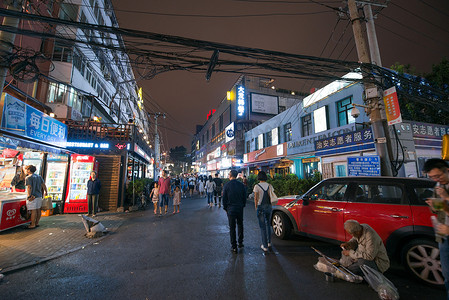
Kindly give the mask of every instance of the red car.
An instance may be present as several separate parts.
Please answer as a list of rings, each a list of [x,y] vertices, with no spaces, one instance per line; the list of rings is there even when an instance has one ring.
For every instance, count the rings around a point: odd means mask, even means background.
[[[286,239],[292,232],[310,237],[337,243],[348,241],[351,237],[344,231],[344,221],[354,219],[362,223],[369,224],[382,238],[389,254],[390,258],[400,260],[405,268],[415,277],[429,284],[441,286],[444,282],[441,270],[438,245],[435,241],[435,235],[430,218],[432,214],[425,200],[433,195],[434,182],[424,179],[379,177],[342,177],[323,180],[301,196],[291,196],[280,198],[277,205],[273,206],[272,223],[274,233],[278,238]]]

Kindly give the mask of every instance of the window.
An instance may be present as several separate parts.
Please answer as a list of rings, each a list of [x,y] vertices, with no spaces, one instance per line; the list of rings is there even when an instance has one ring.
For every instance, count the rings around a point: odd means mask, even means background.
[[[336,102],[337,110],[338,125],[341,126],[356,122],[355,121],[355,120],[351,115],[351,111],[353,107],[352,104],[352,96],[350,96],[340,101]]]
[[[72,62],[73,51],[73,47],[66,45],[61,44],[59,43],[55,43],[53,50],[52,60],[56,61],[67,62]]]
[[[284,141],[287,142],[291,141],[292,139],[292,134],[291,123],[288,123],[284,125]]]
[[[210,141],[209,136],[209,130],[207,130],[206,135],[206,139],[208,143]]]
[[[317,189],[313,191],[312,192],[309,196],[310,196],[311,200],[318,200],[339,201],[343,201],[347,188],[347,184],[335,183],[326,183]]]
[[[272,132],[270,131],[266,133],[265,144],[266,142],[266,147],[272,146]]]
[[[48,97],[47,100],[48,103],[64,103],[65,96],[67,91],[67,87],[63,84],[49,83]]]
[[[220,115],[219,122],[219,131],[221,132],[223,129],[223,115],[224,114]]]
[[[255,138],[254,143],[255,141],[255,150],[258,150],[259,148],[259,142],[258,138]]]
[[[308,136],[312,134],[313,133],[312,128],[312,121],[311,114],[308,114],[301,118],[302,130],[302,137]]]
[[[354,202],[361,203],[366,203],[389,204],[394,204],[398,205],[407,203],[402,203],[402,190],[399,186],[378,184],[361,184],[356,187],[356,193],[354,198]]]
[[[74,21],[76,21],[78,16],[78,6],[73,4],[67,3],[61,3],[60,6],[59,18],[63,20]]]
[[[212,138],[215,137],[215,123],[213,123],[211,129],[211,136]]]
[[[248,153],[251,152],[250,146],[251,142],[249,141],[247,141],[246,144],[246,152],[244,153]]]

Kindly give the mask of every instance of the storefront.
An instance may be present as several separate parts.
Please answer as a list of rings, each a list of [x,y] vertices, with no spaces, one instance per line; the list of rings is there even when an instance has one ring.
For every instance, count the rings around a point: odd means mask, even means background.
[[[272,146],[255,151],[244,154],[243,162],[248,174],[258,174],[259,171],[264,171],[271,176],[273,176],[276,174],[285,175],[290,173],[290,168],[293,162],[290,160],[285,158],[287,151],[287,144],[283,143],[278,145]]]
[[[301,178],[310,178],[317,171],[322,173],[325,172],[325,166],[323,166],[321,160],[315,152],[315,142],[319,140],[335,137],[355,130],[355,124],[349,124],[341,127],[325,131],[308,136],[295,141],[287,142],[287,158],[292,161],[291,172]]]
[[[2,219],[9,224],[0,224],[0,230],[20,225],[25,221],[26,214],[25,201],[26,195],[23,184],[12,186],[12,181],[15,175],[21,172],[24,165],[35,165],[36,173],[43,177],[48,188],[48,196],[52,197],[53,207],[57,208],[57,212],[61,212],[60,206],[64,193],[68,156],[70,152],[65,147],[67,139],[67,126],[31,106],[8,94],[3,93],[1,100],[0,159],[0,200],[2,204]],[[11,209],[4,209],[7,202]],[[50,213],[44,211],[44,216]]]
[[[430,158],[441,158],[442,144],[442,138],[445,134],[449,134],[449,126],[447,125],[432,124],[415,122],[409,122],[411,127],[410,129],[412,133],[415,146],[416,156],[417,162],[416,166],[417,170],[417,177],[424,177],[422,169],[425,161]]]
[[[315,141],[315,156],[321,158],[321,171],[323,178],[340,177],[348,176],[348,157],[354,157],[371,156],[376,155],[373,134],[371,128],[363,129],[364,130],[350,132],[343,134],[322,139]]]

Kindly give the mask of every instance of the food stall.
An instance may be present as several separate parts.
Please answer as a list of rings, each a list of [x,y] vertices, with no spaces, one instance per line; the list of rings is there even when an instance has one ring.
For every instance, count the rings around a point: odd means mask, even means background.
[[[37,173],[53,183],[62,178],[61,172],[53,172],[49,169],[51,165],[47,165],[47,157],[51,154],[67,154],[68,152],[65,148],[65,144],[67,140],[67,126],[61,122],[49,116],[33,107],[6,93],[2,93],[0,104],[1,121],[0,132],[0,231],[4,230],[28,223],[26,205],[26,192],[11,192],[11,181],[24,165],[35,165],[37,169]],[[44,175],[48,172],[52,173],[47,176]],[[55,191],[59,191],[56,187]]]

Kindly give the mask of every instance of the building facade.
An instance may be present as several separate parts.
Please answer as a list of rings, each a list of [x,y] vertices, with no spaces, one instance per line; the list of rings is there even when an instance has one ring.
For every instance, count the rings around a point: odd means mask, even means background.
[[[243,165],[243,155],[245,150],[244,133],[301,101],[304,97],[295,92],[274,88],[272,79],[263,78],[252,76],[242,75],[231,88],[216,110],[211,110],[204,125],[199,127],[192,141],[192,160],[195,171],[201,174],[211,174],[220,173],[223,177],[228,169],[235,168],[240,169]]]

